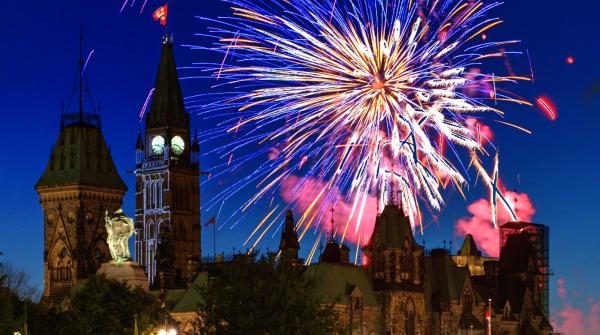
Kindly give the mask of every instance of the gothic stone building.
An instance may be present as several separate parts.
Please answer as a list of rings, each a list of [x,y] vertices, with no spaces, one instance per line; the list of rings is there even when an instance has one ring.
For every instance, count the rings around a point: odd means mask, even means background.
[[[84,64],[81,58],[78,81],[79,111],[72,113],[62,113],[60,133],[53,147],[44,173],[35,185],[43,210],[44,244],[44,288],[42,302],[51,305],[58,305],[78,282],[95,274],[101,264],[110,260],[110,254],[106,240],[106,232],[104,219],[106,210],[111,213],[120,208],[127,187],[117,172],[107,145],[101,131],[99,115],[95,112],[93,103],[85,103],[88,110],[84,110],[84,94],[88,87],[80,67]]]
[[[164,37],[154,92],[146,122],[145,136],[138,134],[136,149],[136,231],[135,254],[138,262],[145,270],[149,283],[164,290],[184,286],[196,276],[193,272],[198,266],[200,255],[199,144],[196,137],[192,138],[189,116],[185,110],[174,58],[172,41]],[[117,172],[100,127],[100,118],[91,99],[82,67],[84,62],[80,56],[77,82],[70,100],[78,101],[79,111],[62,114],[60,134],[53,148],[45,171],[35,186],[44,210],[44,285],[43,302],[55,306],[60,305],[78,283],[96,273],[101,264],[110,261],[104,218],[106,210],[111,213],[120,208],[127,187]]]
[[[366,266],[355,266],[349,262],[347,246],[338,244],[331,236],[318,262],[307,266],[304,275],[314,280],[315,285],[313,294],[320,299],[323,305],[334,306],[341,327],[348,330],[346,334],[392,334],[415,335],[486,334],[488,323],[485,312],[491,307],[491,329],[493,334],[552,334],[552,329],[544,311],[534,252],[527,232],[509,237],[499,259],[482,257],[471,235],[466,238],[458,254],[453,256],[447,249],[433,249],[428,252],[415,241],[409,220],[399,206],[390,203],[377,218],[372,237],[363,250],[367,258]],[[193,329],[194,311],[200,300],[199,287],[206,286],[208,274],[201,271],[189,289],[167,291],[164,296],[166,303],[172,314],[180,322],[182,331]],[[292,213],[288,212],[281,238],[280,251],[297,256],[300,246],[297,242]]]
[[[199,145],[196,135],[192,141],[189,116],[185,110],[174,57],[172,40],[165,37],[162,44],[162,49],[155,87],[149,112],[145,117],[146,127],[144,137],[139,133],[136,149],[136,211],[135,215],[136,227],[135,253],[137,262],[145,269],[150,285],[157,288],[166,289],[183,286],[194,277],[194,272],[200,258],[200,222]]]

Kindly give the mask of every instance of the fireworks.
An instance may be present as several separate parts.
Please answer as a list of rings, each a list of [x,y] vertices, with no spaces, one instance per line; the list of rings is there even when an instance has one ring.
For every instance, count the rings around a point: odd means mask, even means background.
[[[220,38],[213,50],[223,53],[223,61],[210,68],[219,86],[230,87],[233,93],[223,93],[218,101],[202,105],[202,114],[213,116],[227,116],[221,127],[205,135],[211,138],[222,136],[224,131],[235,136],[235,141],[217,150],[222,157],[236,157],[228,164],[230,172],[251,161],[264,160],[251,174],[224,189],[208,206],[220,204],[241,188],[256,187],[256,191],[240,210],[246,210],[263,199],[271,199],[286,182],[289,201],[296,203],[309,199],[297,224],[302,236],[312,227],[322,222],[331,206],[346,205],[343,220],[337,218],[338,234],[353,241],[363,241],[371,233],[360,228],[365,211],[373,205],[381,207],[393,198],[401,204],[415,228],[420,226],[422,206],[437,212],[444,206],[443,188],[451,184],[460,191],[470,182],[461,157],[469,157],[489,187],[492,198],[502,197],[497,187],[497,162],[492,178],[484,173],[479,156],[488,155],[480,134],[467,124],[468,119],[503,118],[503,113],[496,105],[500,100],[528,104],[496,88],[500,85],[530,78],[470,72],[470,68],[479,68],[486,59],[515,54],[504,50],[518,41],[491,42],[481,35],[503,22],[487,15],[500,3],[493,2],[449,0],[431,1],[403,0],[310,0],[276,1],[227,0],[232,4],[233,17],[211,22],[217,26],[210,29],[211,35]],[[274,207],[256,228],[271,227],[270,219],[276,220],[286,208]],[[238,108],[238,113],[224,115],[223,110]],[[189,98],[188,103],[200,102],[201,96]]]

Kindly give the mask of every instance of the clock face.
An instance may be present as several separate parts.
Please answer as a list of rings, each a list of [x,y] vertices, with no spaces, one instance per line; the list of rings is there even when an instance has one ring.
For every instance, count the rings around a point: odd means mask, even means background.
[[[184,151],[185,147],[185,143],[183,139],[179,136],[174,136],[171,141],[171,148],[174,154],[177,155],[181,155]]]
[[[151,150],[153,155],[159,155],[163,154],[164,150],[165,140],[162,136],[156,136],[152,138],[151,145]]]

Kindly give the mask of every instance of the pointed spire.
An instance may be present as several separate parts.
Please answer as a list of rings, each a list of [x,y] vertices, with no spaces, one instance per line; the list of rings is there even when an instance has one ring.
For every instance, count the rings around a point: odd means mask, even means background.
[[[189,117],[185,110],[184,103],[174,56],[172,40],[165,38],[162,44],[162,49],[158,71],[156,82],[149,113],[146,118],[146,129],[164,127],[169,127],[187,129],[189,126]]]
[[[288,252],[290,257],[297,258],[298,256],[298,251],[300,247],[297,234],[295,227],[295,222],[293,217],[293,213],[290,209],[286,213],[286,217],[283,231],[281,237],[279,249],[282,252]]]
[[[481,256],[481,252],[479,251],[474,239],[472,235],[471,234],[467,234],[460,249],[458,254],[461,256]]]
[[[80,39],[79,52],[79,62],[78,60],[79,68],[78,74],[79,78],[79,95],[78,99],[79,105],[79,122],[83,122],[84,119],[83,114],[83,68],[84,64],[83,55],[83,23],[81,19],[79,23],[80,28],[79,41]]]
[[[136,145],[136,150],[144,150],[144,145],[142,137],[141,130],[138,130],[138,133]]]
[[[199,152],[200,150],[199,140],[198,133],[197,129],[194,130],[193,142],[191,150],[194,152]]]

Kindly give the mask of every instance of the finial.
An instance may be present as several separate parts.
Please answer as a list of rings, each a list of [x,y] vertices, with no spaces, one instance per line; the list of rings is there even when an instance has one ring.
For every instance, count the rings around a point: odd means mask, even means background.
[[[334,233],[335,235],[334,226],[334,207],[332,203],[331,212],[331,232],[330,240],[333,241],[334,241]]]
[[[517,191],[515,188],[514,192],[515,194],[514,198],[514,202],[515,216],[517,216],[518,219],[518,214],[519,210],[518,205],[518,200]]]

